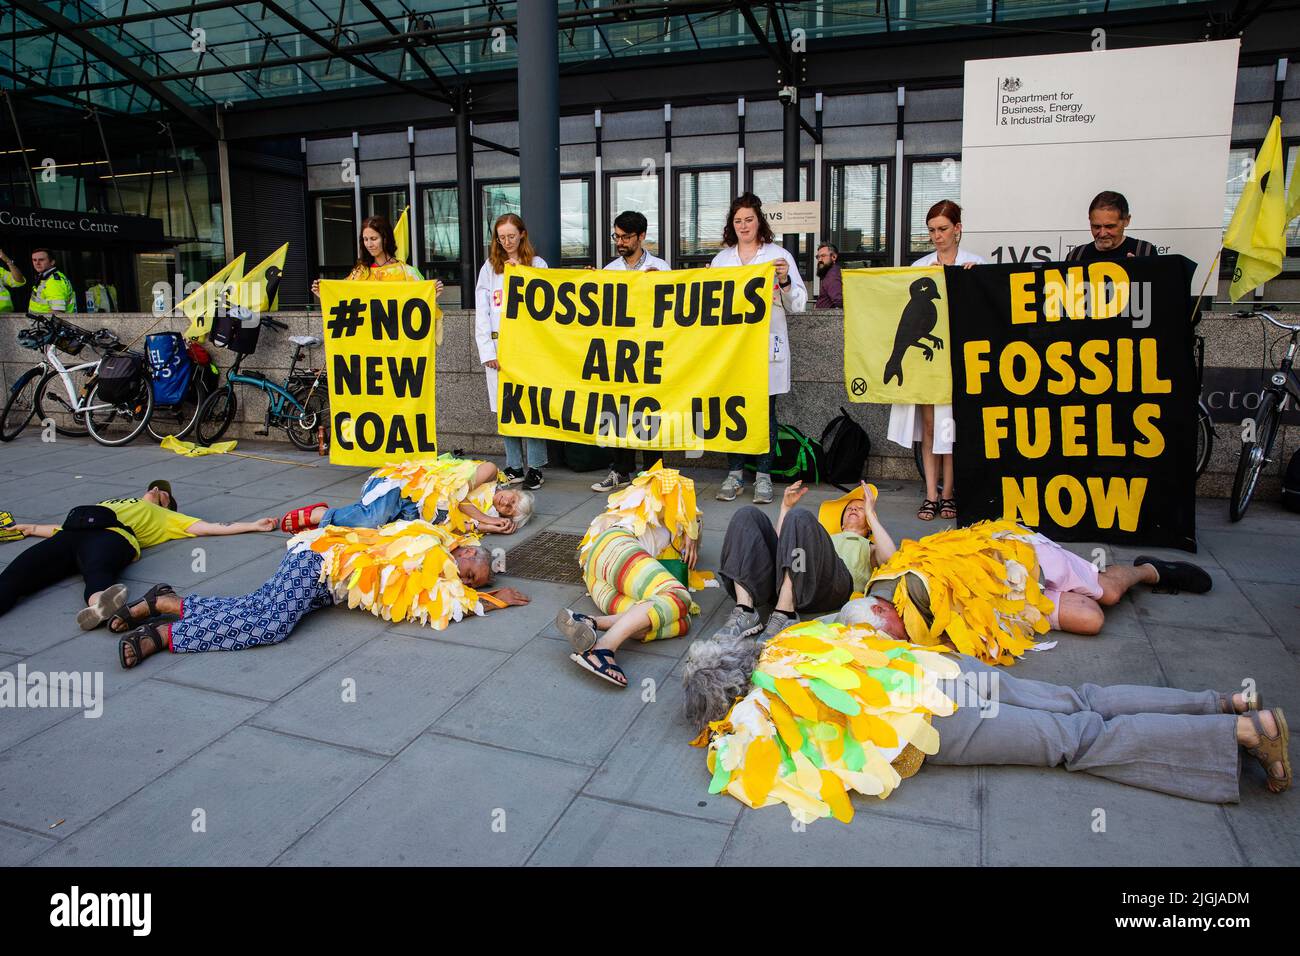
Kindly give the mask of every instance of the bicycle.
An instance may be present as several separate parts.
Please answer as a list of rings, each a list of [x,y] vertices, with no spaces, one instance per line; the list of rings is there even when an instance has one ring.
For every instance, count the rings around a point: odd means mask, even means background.
[[[1300,384],[1292,368],[1300,339],[1300,325],[1288,325],[1277,321],[1265,312],[1241,311],[1233,314],[1239,318],[1259,318],[1290,334],[1290,340],[1284,357],[1263,388],[1253,420],[1253,427],[1248,430],[1251,440],[1244,435],[1229,505],[1230,519],[1235,522],[1244,517],[1257,486],[1259,477],[1270,458],[1284,412],[1289,400],[1300,406]]]
[[[119,405],[97,396],[99,367],[106,357],[128,353],[112,330],[102,329],[92,333],[51,314],[26,313],[32,326],[17,333],[21,346],[44,353],[42,362],[22,375],[12,388],[0,417],[0,441],[13,441],[34,418],[52,421],[58,434],[70,437],[82,437],[88,434],[101,444],[112,446],[128,443],[146,426],[152,406],[152,395],[141,396],[138,387],[123,399],[125,414],[119,414]],[[59,350],[76,357],[88,345],[101,354],[96,360],[66,367],[58,356]],[[115,426],[131,425],[124,434],[119,434]],[[54,387],[56,383],[62,386],[63,396]],[[148,376],[142,376],[143,384],[148,387]]]
[[[155,407],[147,426],[151,437],[160,442],[170,435],[183,440],[194,428],[198,420],[198,414],[209,393],[204,374],[206,368],[191,357],[191,378],[179,400],[171,404],[160,404],[155,395]],[[160,374],[154,362],[154,357],[151,353],[151,363],[154,367],[154,376]]]
[[[316,336],[294,336],[289,339],[296,349],[285,383],[276,384],[260,373],[240,370],[243,360],[255,350],[256,335],[250,339],[231,343],[239,345],[236,361],[226,373],[225,382],[210,394],[199,409],[195,432],[199,445],[209,445],[221,439],[235,418],[238,408],[236,385],[250,386],[267,394],[267,408],[264,424],[268,432],[271,426],[284,429],[295,446],[304,450],[316,450],[323,455],[327,452],[329,431],[328,387],[324,368],[298,369],[307,350],[323,341]],[[259,323],[278,331],[286,331],[288,325],[263,315]]]

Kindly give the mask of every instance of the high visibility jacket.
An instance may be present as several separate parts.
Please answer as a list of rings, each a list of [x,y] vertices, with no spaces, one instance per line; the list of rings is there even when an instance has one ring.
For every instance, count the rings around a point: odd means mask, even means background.
[[[26,283],[22,278],[15,279],[8,269],[0,267],[0,304],[0,313],[13,311],[14,307],[11,294],[8,289],[20,287]]]
[[[116,312],[116,290],[114,286],[103,284],[95,284],[88,287],[86,291],[86,306],[88,312]]]
[[[76,305],[75,292],[71,283],[63,273],[56,268],[43,273],[34,283],[28,310],[34,313],[49,313],[54,312],[73,313],[77,312]]]

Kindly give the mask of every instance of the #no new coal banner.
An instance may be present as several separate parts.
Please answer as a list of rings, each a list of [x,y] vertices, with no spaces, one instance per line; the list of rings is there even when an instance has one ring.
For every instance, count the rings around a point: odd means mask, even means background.
[[[946,269],[952,334],[956,485],[965,520],[1009,518],[1057,539],[1168,546],[1194,550],[1196,386],[1188,289],[1194,264],[1181,256],[1159,256],[1114,263],[1009,265]]]
[[[631,448],[663,450],[712,450],[748,454],[763,453],[768,445],[768,380],[770,305],[775,269],[771,263],[743,267],[651,272],[570,270],[506,267],[499,344],[498,414],[500,434]]]
[[[330,462],[343,465],[378,465],[415,456],[436,456],[435,353],[441,314],[436,303],[435,281],[409,282],[347,281],[326,280],[320,283],[324,337],[330,393],[331,425]]]

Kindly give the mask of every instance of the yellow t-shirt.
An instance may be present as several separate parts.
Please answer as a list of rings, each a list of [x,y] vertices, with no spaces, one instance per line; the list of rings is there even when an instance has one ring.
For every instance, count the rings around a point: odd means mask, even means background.
[[[115,512],[120,521],[134,532],[134,537],[123,528],[112,528],[132,544],[138,559],[142,548],[149,548],[168,541],[196,537],[186,529],[201,519],[168,509],[136,497],[105,500],[99,503]]]
[[[867,538],[850,531],[842,531],[830,537],[836,553],[849,570],[853,580],[853,588],[855,592],[864,592],[872,571],[871,556],[871,541]]]

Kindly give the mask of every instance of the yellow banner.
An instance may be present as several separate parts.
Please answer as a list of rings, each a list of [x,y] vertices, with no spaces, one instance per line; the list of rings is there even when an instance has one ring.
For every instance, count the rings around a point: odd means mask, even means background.
[[[762,454],[768,447],[768,372],[770,296],[774,281],[773,263],[745,267],[652,272],[569,270],[508,266],[505,274],[499,342],[498,416],[500,434],[631,448],[663,450],[710,450],[749,454]]]
[[[861,403],[946,404],[952,401],[951,363],[948,356],[949,322],[943,266],[846,270],[842,272],[845,316],[844,364],[846,390],[851,401]]]
[[[435,281],[393,282],[323,280],[320,285],[331,410],[330,463],[345,465],[379,465],[415,456],[426,457],[437,455],[435,404],[435,332],[439,314]]]

